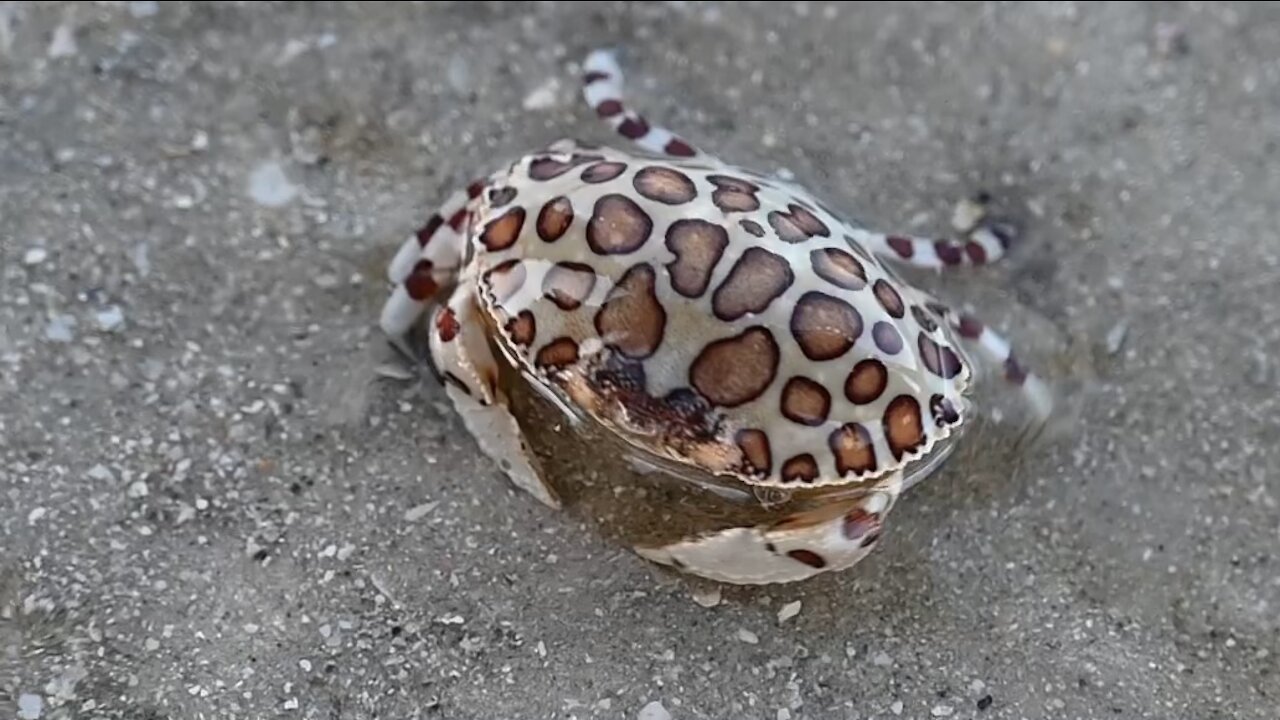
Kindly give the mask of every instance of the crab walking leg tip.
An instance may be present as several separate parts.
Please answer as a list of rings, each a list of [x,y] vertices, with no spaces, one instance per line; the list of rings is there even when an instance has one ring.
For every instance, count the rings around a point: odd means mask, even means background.
[[[387,279],[393,284],[402,284],[411,273],[422,254],[422,248],[416,234],[411,234],[404,240],[388,265],[387,272]]]
[[[409,330],[421,315],[426,306],[426,302],[414,300],[409,294],[405,286],[401,285],[396,288],[383,306],[379,324],[384,334],[395,340],[403,340]]]
[[[582,94],[585,102],[610,129],[649,153],[661,156],[680,158],[707,157],[705,153],[670,129],[650,122],[643,113],[630,106],[623,90],[624,76],[615,56],[611,51],[597,50],[590,53],[584,62]]]
[[[591,71],[607,71],[616,76],[620,74],[620,67],[618,59],[618,49],[610,47],[601,47],[593,50],[588,54],[584,62],[584,69]]]

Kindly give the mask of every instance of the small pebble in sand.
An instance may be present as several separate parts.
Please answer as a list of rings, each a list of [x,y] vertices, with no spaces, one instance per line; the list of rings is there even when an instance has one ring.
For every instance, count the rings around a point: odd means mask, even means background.
[[[114,332],[123,326],[125,318],[122,310],[115,304],[95,313],[95,318],[100,329],[105,332]]]
[[[54,29],[47,52],[48,57],[55,59],[69,57],[76,55],[78,50],[74,29],[70,24],[64,23]]]
[[[553,78],[531,91],[524,99],[523,106],[525,110],[546,110],[555,107],[558,103],[560,84],[557,78]]]
[[[45,333],[46,339],[52,342],[65,343],[69,343],[74,339],[73,328],[75,321],[73,317],[68,315],[57,315],[51,319],[46,328]]]
[[[24,720],[36,720],[41,717],[43,709],[43,700],[41,696],[33,694],[25,693],[18,696],[18,717]]]
[[[799,614],[802,606],[802,602],[798,600],[784,604],[779,610],[777,615],[779,623],[783,623]]]
[[[248,191],[251,198],[260,205],[267,207],[281,207],[291,202],[298,194],[298,188],[290,181],[279,163],[272,161],[267,161],[257,166],[251,173],[249,179]]]
[[[722,597],[720,589],[716,586],[711,588],[697,588],[691,594],[695,603],[705,608],[711,608],[720,604]]]
[[[654,701],[649,703],[642,708],[637,716],[637,720],[671,720],[672,716],[666,709],[660,701]]]

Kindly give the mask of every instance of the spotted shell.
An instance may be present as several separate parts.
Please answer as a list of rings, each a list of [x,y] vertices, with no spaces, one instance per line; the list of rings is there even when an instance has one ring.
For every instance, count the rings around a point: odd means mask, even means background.
[[[505,357],[576,416],[603,423],[640,452],[754,485],[792,487],[867,482],[903,468],[948,438],[966,418],[971,366],[939,311],[857,241],[861,227],[838,216],[802,189],[738,168],[694,159],[645,156],[560,142],[546,151],[530,154],[488,180],[472,215],[470,258],[480,302]]]

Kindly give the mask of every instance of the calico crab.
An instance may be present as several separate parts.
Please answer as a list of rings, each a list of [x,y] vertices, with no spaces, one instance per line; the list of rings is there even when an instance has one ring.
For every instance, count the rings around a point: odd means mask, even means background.
[[[1010,345],[978,319],[901,280],[892,263],[940,269],[993,262],[1007,252],[1013,232],[1005,223],[982,219],[955,240],[879,232],[843,216],[805,187],[725,162],[635,112],[623,95],[623,74],[612,52],[597,49],[584,62],[582,97],[630,149],[563,140],[524,156],[457,191],[402,245],[388,267],[393,290],[382,311],[381,327],[395,344],[410,353],[407,337],[424,319],[430,363],[473,438],[516,485],[553,508],[579,507],[643,558],[712,580],[745,584],[788,582],[851,567],[877,547],[886,517],[904,491],[943,463],[970,423],[976,361],[991,362],[1044,419],[1053,407],[1047,386],[1019,363]]]

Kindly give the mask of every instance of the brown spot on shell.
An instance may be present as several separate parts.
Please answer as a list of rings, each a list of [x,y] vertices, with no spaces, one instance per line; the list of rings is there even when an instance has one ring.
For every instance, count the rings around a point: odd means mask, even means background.
[[[481,234],[480,241],[489,251],[494,252],[504,250],[514,245],[518,238],[524,223],[526,214],[524,207],[514,207],[507,211],[497,218],[488,223]]]
[[[724,175],[715,174],[707,176],[707,180],[717,187],[712,194],[713,204],[726,213],[735,212],[751,212],[759,209],[760,203],[756,195],[760,187],[745,180]]]
[[[672,223],[666,233],[666,246],[677,258],[667,265],[673,288],[683,296],[693,298],[699,297],[705,292],[713,272],[729,242],[728,234],[723,227],[700,219],[682,219]]]
[[[540,349],[536,355],[535,362],[539,368],[548,369],[560,369],[578,361],[578,345],[574,340],[568,337],[560,337]]]
[[[830,412],[831,402],[830,393],[819,383],[807,378],[797,376],[789,379],[781,393],[781,411],[783,415],[794,422],[809,426],[817,426],[825,422]]]
[[[958,375],[962,367],[960,358],[952,348],[940,345],[922,332],[918,337],[918,345],[921,361],[929,371],[945,379],[951,379]]]
[[[735,434],[735,441],[741,450],[751,470],[760,475],[768,474],[772,467],[771,450],[767,434],[763,431],[756,429],[742,429]]]
[[[694,199],[697,195],[696,187],[691,179],[684,174],[671,168],[660,166],[647,166],[638,171],[633,178],[633,186],[639,194],[648,199],[668,205],[676,205],[686,203]]]
[[[826,561],[817,553],[813,551],[805,549],[795,549],[787,553],[790,558],[816,569],[820,569],[826,567]]]
[[[590,294],[596,282],[596,273],[592,267],[581,262],[559,262],[550,268],[543,277],[542,286],[543,294],[562,310],[571,311],[577,309]]]
[[[886,367],[879,359],[869,358],[858,362],[845,380],[844,390],[846,398],[854,404],[863,405],[873,402],[884,392],[888,382],[888,373]]]
[[[508,321],[505,328],[514,343],[527,347],[534,342],[536,335],[536,320],[532,312],[528,310],[521,310],[516,316]]]
[[[768,213],[767,220],[781,241],[791,243],[798,243],[807,240],[809,236],[800,228],[789,214],[776,210]]]
[[[536,230],[540,238],[546,242],[553,242],[561,238],[571,225],[575,216],[571,201],[566,197],[561,196],[548,201],[541,209],[536,220]]]
[[[857,310],[846,301],[818,291],[809,291],[803,295],[794,308],[790,322],[790,329],[805,356],[813,361],[824,361],[840,357],[852,347],[863,332],[863,321]]]
[[[788,206],[792,220],[799,229],[811,237],[815,236],[826,237],[830,236],[830,230],[821,220],[808,209],[802,205],[793,203]]]
[[[872,335],[874,342],[879,350],[889,355],[895,355],[903,349],[903,341],[901,335],[892,324],[884,321],[878,321],[873,325]]]
[[[545,181],[553,179],[584,163],[603,160],[601,156],[593,154],[588,155],[580,154],[573,154],[567,162],[554,157],[536,158],[529,165],[529,177],[536,181]]]
[[[742,219],[739,223],[743,230],[757,238],[764,236],[765,230],[759,224],[752,220],[746,219]]]
[[[768,215],[768,221],[780,239],[789,243],[799,243],[816,236],[826,237],[830,236],[830,230],[819,218],[806,208],[796,203],[790,203],[787,212],[777,210],[771,211]]]
[[[631,267],[610,291],[605,302],[594,318],[595,328],[604,341],[615,347],[624,355],[630,358],[645,358],[652,354],[662,342],[666,324],[666,311],[656,297],[655,288],[656,273],[648,263],[642,263]]]
[[[850,254],[841,250],[833,248],[825,248],[812,251],[810,255],[810,260],[816,274],[825,280],[839,287],[849,290],[858,291],[866,287],[867,282],[865,270],[862,264]]]
[[[760,203],[755,195],[722,189],[717,189],[712,192],[712,202],[721,210],[726,213],[739,212],[752,212],[760,208]]]
[[[790,457],[783,465],[781,469],[781,477],[784,482],[796,482],[811,483],[818,477],[818,465],[813,455],[807,453]]]
[[[874,447],[870,433],[863,425],[856,423],[848,423],[830,434],[828,440],[829,446],[835,458],[837,472],[842,476],[850,474],[861,476],[876,469],[876,461]]]
[[[888,404],[883,417],[885,436],[891,451],[896,459],[900,460],[905,455],[921,446],[925,438],[919,402],[911,395],[899,395]]]
[[[647,241],[653,228],[653,221],[638,204],[625,195],[614,193],[599,198],[594,205],[593,213],[586,230],[587,243],[594,252],[603,255],[628,254],[637,250]]]
[[[878,279],[873,286],[873,292],[879,302],[892,317],[900,319],[905,316],[905,307],[898,291],[885,279]]]
[[[445,306],[436,316],[436,327],[439,338],[443,342],[450,342],[456,338],[460,331],[461,327],[453,308]]]
[[[726,407],[735,407],[759,397],[776,377],[780,356],[779,348],[771,333],[763,327],[753,326],[737,335],[714,341],[706,345],[691,365],[689,373],[691,385],[713,404]]]
[[[484,282],[489,288],[498,303],[503,303],[510,299],[523,285],[527,276],[527,271],[520,259],[510,259],[498,265],[484,274]]]
[[[758,313],[762,311],[794,282],[794,273],[784,258],[763,248],[751,247],[742,254],[729,273],[713,294],[712,309],[717,318],[726,321],[733,321],[749,313]]]
[[[745,193],[749,194],[758,192],[759,186],[749,181],[743,179],[721,174],[713,174],[707,176],[707,180],[718,188],[733,192]]]
[[[622,174],[628,168],[625,163],[613,161],[606,161],[593,164],[584,169],[580,177],[585,182],[595,184],[610,181]]]
[[[910,309],[913,316],[917,323],[927,332],[932,333],[938,329],[937,321],[931,316],[927,309],[919,305],[912,305]]]

